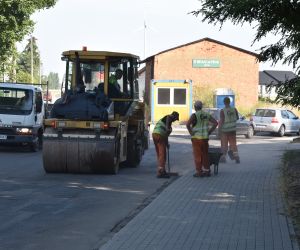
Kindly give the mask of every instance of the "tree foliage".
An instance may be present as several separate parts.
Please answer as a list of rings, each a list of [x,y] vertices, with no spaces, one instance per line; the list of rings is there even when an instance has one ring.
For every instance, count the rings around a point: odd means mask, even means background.
[[[1,66],[0,71],[6,70],[7,62],[11,56],[16,53],[15,44],[23,40],[23,38],[33,30],[34,22],[29,18],[35,11],[47,8],[54,6],[57,0],[1,0],[0,3],[0,62]]]
[[[214,95],[214,91],[216,87],[216,86],[209,85],[205,84],[195,84],[193,87],[193,97],[194,101],[197,100],[201,100],[203,103],[205,107],[213,107],[214,105],[213,99]]]
[[[32,38],[28,39],[28,43],[26,44],[25,48],[19,55],[17,62],[17,71],[16,69],[17,77],[17,81],[20,82],[32,82],[31,77],[31,45],[32,47],[33,63],[33,83],[35,83],[39,82],[40,70],[40,55],[36,41],[36,40],[33,36],[32,41],[32,45],[31,44],[31,39]],[[30,81],[28,81],[28,79],[27,75],[29,75],[30,77]],[[25,79],[22,77],[26,76]]]
[[[59,78],[58,73],[50,72],[48,76],[48,80],[49,88],[52,89],[59,89]]]
[[[50,72],[48,76],[41,75],[40,68],[41,64],[40,59],[40,54],[38,48],[35,37],[28,39],[28,42],[22,52],[18,54],[18,58],[16,61],[16,81],[22,83],[41,83],[40,82],[44,85],[43,90],[47,88],[45,86],[48,80],[49,85],[48,85],[50,89],[59,89],[59,78],[58,73]],[[31,46],[32,46],[33,64],[33,82],[31,78]],[[31,44],[32,40],[32,45]]]
[[[283,105],[290,105],[299,109],[300,105],[300,77],[295,77],[297,78],[280,83],[276,86],[276,91],[277,95],[275,99],[275,103],[280,103]]]
[[[260,48],[259,59],[261,62],[270,61],[274,64],[282,60],[284,64],[292,65],[294,70],[299,72],[300,44],[300,21],[299,17],[300,11],[300,1],[296,0],[210,0],[199,0],[202,4],[200,9],[190,12],[196,16],[202,16],[202,20],[215,25],[219,24],[221,28],[226,21],[232,21],[235,25],[249,23],[255,26],[257,31],[252,43],[259,41],[270,33],[278,37],[276,42],[272,44],[266,45]],[[294,92],[294,88],[299,89],[299,80],[286,84],[280,84],[277,89],[278,93],[277,101],[283,100],[287,104],[291,104],[295,107],[299,107],[300,101],[300,95],[286,99],[283,95],[287,95],[291,96]]]
[[[26,72],[31,72],[31,45],[32,47],[33,62],[34,70],[35,71],[39,70],[40,58],[40,54],[38,50],[38,46],[37,45],[36,40],[33,36],[32,41],[32,46],[31,43],[31,39],[32,38],[28,39],[28,43],[26,45],[24,50],[20,53],[18,61],[18,68],[21,70],[28,71]]]

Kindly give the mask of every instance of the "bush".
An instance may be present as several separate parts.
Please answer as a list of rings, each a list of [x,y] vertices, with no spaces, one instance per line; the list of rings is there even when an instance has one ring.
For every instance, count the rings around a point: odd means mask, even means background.
[[[213,107],[214,105],[214,101],[213,96],[214,98],[214,93],[215,87],[210,85],[206,85],[200,84],[198,85],[194,85],[193,88],[193,101],[200,100],[202,101],[204,106],[207,107]]]

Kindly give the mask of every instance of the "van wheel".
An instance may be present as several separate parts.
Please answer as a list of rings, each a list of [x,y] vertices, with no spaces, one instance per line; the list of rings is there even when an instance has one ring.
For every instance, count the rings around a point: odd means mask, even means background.
[[[278,132],[278,136],[283,137],[285,133],[285,129],[284,125],[281,125]]]
[[[43,137],[42,138],[42,133],[39,132],[37,139],[37,141],[32,143],[30,146],[31,151],[33,152],[37,152],[42,149],[42,143],[43,145],[42,141]]]
[[[40,148],[39,147],[39,140],[37,140],[37,141],[32,143],[30,146],[30,150],[33,152],[38,152]]]

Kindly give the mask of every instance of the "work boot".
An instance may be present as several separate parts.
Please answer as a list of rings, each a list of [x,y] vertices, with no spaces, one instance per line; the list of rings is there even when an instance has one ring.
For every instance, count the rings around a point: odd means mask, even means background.
[[[232,150],[229,150],[228,152],[228,156],[229,156],[231,160],[234,160],[234,154]]]
[[[205,174],[202,172],[198,172],[194,174],[193,173],[193,177],[205,177]]]
[[[205,177],[210,177],[211,175],[210,170],[206,171],[203,171],[204,178]]]
[[[170,176],[165,170],[160,170],[162,171],[159,171],[158,175],[157,173],[157,178],[170,178]]]
[[[240,162],[240,158],[237,152],[233,152],[233,155],[236,162],[238,165]]]

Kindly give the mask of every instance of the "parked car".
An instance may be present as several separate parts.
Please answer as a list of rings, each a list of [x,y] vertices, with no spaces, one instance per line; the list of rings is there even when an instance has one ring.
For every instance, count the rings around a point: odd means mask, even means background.
[[[246,119],[243,115],[239,113],[239,119],[238,119],[236,124],[237,126],[237,132],[236,130],[237,135],[243,135],[247,138],[249,138],[253,137],[254,133],[254,125],[252,121]],[[220,113],[221,109],[219,108],[203,108],[203,110],[209,113],[219,122],[220,118]],[[217,127],[213,133],[215,135],[219,138],[220,136],[218,133],[218,129]]]
[[[257,108],[254,115],[253,114],[252,119],[255,125],[254,128],[255,133],[258,132],[266,132],[275,133],[280,136],[284,136],[287,133],[297,133],[299,136],[300,130],[300,121],[298,117],[291,111],[287,109],[277,108]]]

